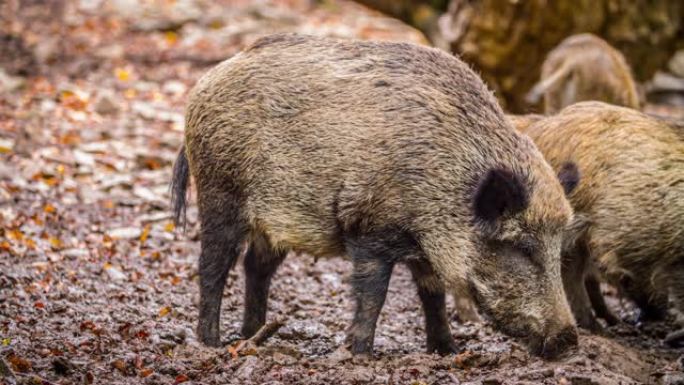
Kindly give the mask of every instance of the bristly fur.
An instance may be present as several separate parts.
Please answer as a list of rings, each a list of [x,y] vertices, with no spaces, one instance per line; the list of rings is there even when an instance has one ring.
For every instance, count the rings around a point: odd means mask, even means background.
[[[172,179],[170,183],[171,203],[174,216],[174,223],[178,226],[184,229],[186,225],[186,217],[187,195],[190,176],[189,164],[185,152],[185,146],[183,145],[180,149],[176,160],[173,167]]]

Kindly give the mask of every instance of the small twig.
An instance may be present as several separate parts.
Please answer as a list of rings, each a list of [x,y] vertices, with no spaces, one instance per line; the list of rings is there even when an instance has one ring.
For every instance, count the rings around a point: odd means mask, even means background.
[[[229,351],[233,357],[233,358],[237,358],[241,350],[248,346],[258,346],[260,345],[273,335],[284,325],[284,321],[281,319],[278,319],[266,324],[259,329],[253,336],[246,340],[239,341],[234,348],[230,346]]]
[[[284,321],[282,319],[278,319],[267,324],[262,327],[250,338],[247,340],[258,346],[264,342],[274,334],[284,325]]]

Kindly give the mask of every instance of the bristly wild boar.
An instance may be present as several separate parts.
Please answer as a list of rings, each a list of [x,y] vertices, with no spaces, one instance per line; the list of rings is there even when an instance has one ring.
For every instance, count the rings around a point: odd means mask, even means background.
[[[656,318],[663,315],[669,294],[680,311],[684,310],[684,143],[673,128],[662,120],[651,117],[634,110],[598,102],[582,102],[566,108],[557,115],[545,118],[522,130],[531,137],[553,167],[560,170],[565,162],[575,162],[582,179],[569,197],[575,212],[574,220],[564,241],[563,260],[563,277],[568,298],[579,325],[591,329],[600,328],[590,308],[592,303],[599,317],[606,312],[594,274],[589,274],[595,262],[610,282],[619,287],[639,305],[645,318]],[[585,282],[588,273],[590,280]]]
[[[604,40],[592,34],[585,33],[568,37],[548,54],[541,71],[541,79],[525,97],[529,104],[536,104],[543,95],[544,99],[544,113],[553,114],[574,103],[582,101],[601,101],[617,105],[638,109],[640,103],[635,81],[632,76],[630,68],[623,55]]]
[[[573,214],[559,182],[531,140],[513,130],[489,89],[463,62],[439,50],[398,43],[344,41],[287,34],[264,37],[239,54],[210,70],[192,90],[187,107],[185,144],[176,161],[172,186],[176,218],[182,218],[189,171],[196,183],[201,229],[199,338],[208,345],[219,345],[219,317],[222,289],[245,240],[249,245],[245,259],[246,297],[242,333],[248,337],[264,324],[270,279],[289,250],[317,256],[349,255],[353,263],[352,284],[357,305],[347,341],[353,353],[371,353],[376,321],[383,305],[393,265],[406,262],[416,283],[425,314],[428,350],[453,353],[457,347],[450,333],[445,310],[445,285],[472,293],[486,313],[507,333],[527,338],[534,352],[551,357],[577,343],[576,327],[563,291],[560,275],[561,234]]]

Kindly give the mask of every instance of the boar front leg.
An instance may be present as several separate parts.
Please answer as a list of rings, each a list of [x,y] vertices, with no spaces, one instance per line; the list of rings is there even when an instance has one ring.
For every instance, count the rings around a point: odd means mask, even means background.
[[[239,212],[236,200],[231,197],[225,197],[213,191],[202,192],[199,188],[200,193],[198,200],[200,208],[201,234],[201,252],[199,260],[200,300],[199,322],[197,332],[200,341],[207,345],[216,347],[220,346],[219,324],[222,295],[229,271],[235,264],[239,256],[246,231],[239,217]]]
[[[460,349],[451,334],[446,311],[445,288],[443,284],[428,261],[424,260],[410,260],[406,262],[412,274],[414,281],[418,288],[418,294],[421,301],[425,317],[425,328],[427,336],[427,349],[429,353],[436,352],[443,355],[458,352]]]
[[[602,328],[592,311],[590,300],[585,285],[585,279],[588,273],[589,255],[578,250],[563,255],[562,262],[562,278],[566,294],[572,311],[578,325],[579,326],[594,332],[600,332]]]
[[[667,314],[667,303],[668,301],[667,294],[657,289],[652,283],[648,274],[643,274],[630,277],[625,276],[620,279],[620,286],[627,296],[636,303],[639,308],[638,322],[646,322],[663,320]]]
[[[351,281],[356,303],[355,314],[347,336],[347,342],[353,354],[372,354],[373,344],[377,320],[385,300],[390,279],[395,261],[391,247],[385,243],[384,239],[371,235],[350,237],[346,243],[346,249],[353,262],[353,272]]]
[[[274,250],[268,242],[263,236],[257,236],[250,245],[244,261],[244,267],[246,279],[245,304],[243,323],[241,332],[244,337],[248,338],[254,335],[265,323],[267,308],[267,303],[271,279],[278,267],[285,258],[287,253],[283,250]]]
[[[607,323],[607,324],[612,326],[618,324],[620,321],[608,307],[602,294],[600,288],[600,282],[594,271],[593,273],[588,274],[585,280],[585,289],[586,289],[592,306],[597,317],[603,318]]]

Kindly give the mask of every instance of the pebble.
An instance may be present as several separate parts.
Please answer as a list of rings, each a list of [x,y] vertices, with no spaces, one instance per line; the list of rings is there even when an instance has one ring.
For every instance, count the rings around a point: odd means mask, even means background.
[[[105,271],[111,280],[116,281],[122,281],[128,279],[127,275],[120,270],[116,267],[112,266],[110,266],[105,269]]]
[[[118,113],[120,110],[119,104],[114,100],[114,96],[109,93],[103,93],[98,96],[95,102],[94,107],[95,111],[99,114],[104,115],[112,115]]]
[[[309,340],[327,336],[330,334],[328,328],[324,325],[318,322],[310,320],[295,320],[284,326],[278,333],[281,338],[286,339],[298,339]]]
[[[108,231],[108,235],[112,238],[117,239],[136,239],[141,236],[142,230],[138,227],[125,227],[123,228],[119,228],[113,229]]]

